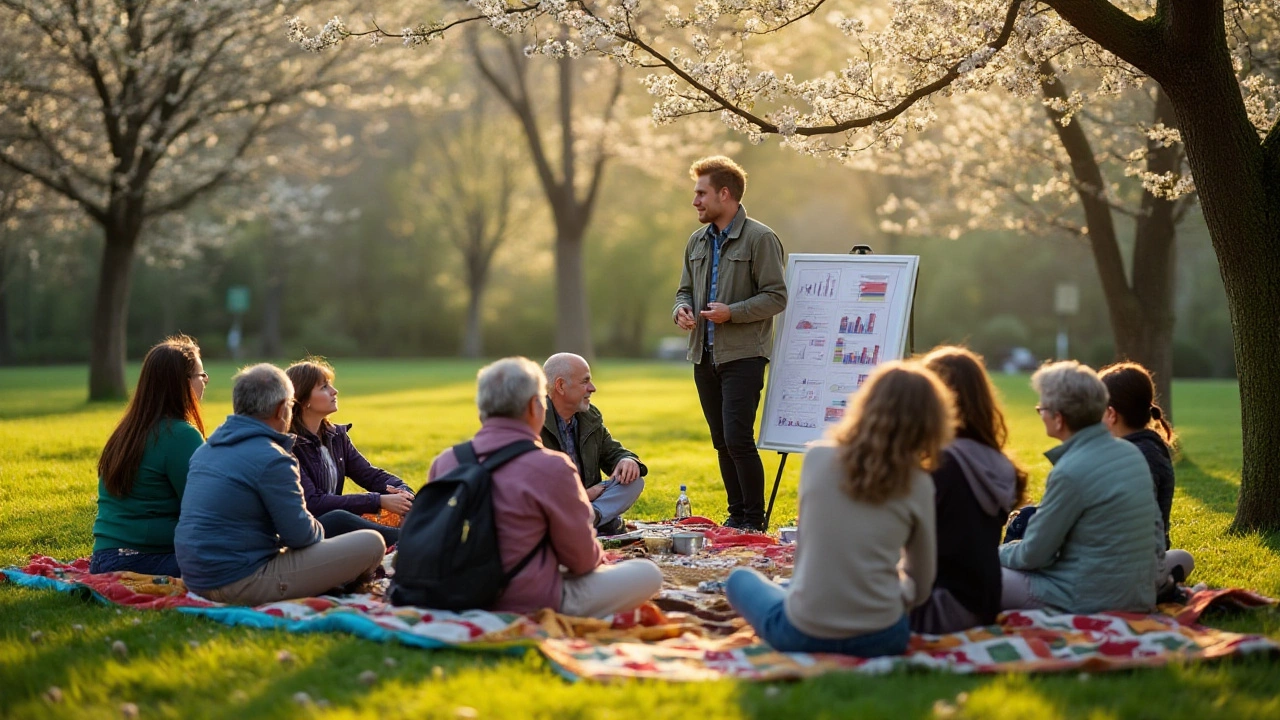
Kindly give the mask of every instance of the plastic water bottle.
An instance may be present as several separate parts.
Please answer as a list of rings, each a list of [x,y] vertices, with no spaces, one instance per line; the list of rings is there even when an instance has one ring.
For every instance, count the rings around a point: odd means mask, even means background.
[[[680,493],[676,502],[675,515],[675,519],[679,520],[692,516],[690,501],[686,493],[686,485],[680,485]]]

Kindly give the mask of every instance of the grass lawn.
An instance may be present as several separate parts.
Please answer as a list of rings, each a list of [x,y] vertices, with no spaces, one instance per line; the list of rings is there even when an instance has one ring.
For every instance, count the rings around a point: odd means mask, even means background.
[[[464,652],[430,652],[335,635],[303,635],[234,628],[172,612],[121,611],[64,595],[0,585],[0,717],[121,717],[123,703],[135,703],[141,717],[475,717],[703,717],[827,717],[1130,718],[1280,718],[1280,660],[1261,658],[1204,666],[1181,666],[1104,675],[966,677],[912,672],[876,678],[833,676],[791,684],[567,683],[535,653],[505,656]],[[119,404],[84,404],[86,371],[81,367],[0,370],[0,565],[20,564],[33,552],[68,560],[90,554],[96,498],[95,461],[122,408]],[[1176,385],[1178,427],[1182,440],[1172,534],[1175,545],[1190,550],[1198,560],[1195,579],[1214,585],[1246,586],[1280,597],[1280,536],[1227,536],[1240,480],[1240,412],[1236,385],[1223,382],[1183,382]],[[342,361],[337,364],[341,411],[334,419],[355,424],[352,437],[367,458],[418,485],[432,459],[441,449],[470,435],[478,425],[472,398],[476,364],[453,361]],[[650,468],[649,483],[632,516],[653,519],[671,516],[679,484],[687,484],[695,513],[723,517],[723,492],[687,364],[600,362],[593,370],[601,392],[595,397],[614,435],[642,456]],[[1055,442],[1044,436],[1025,377],[1000,377],[1016,454],[1032,471],[1037,498],[1049,465],[1040,454]],[[231,365],[212,363],[204,410],[210,432],[229,411]],[[1210,625],[1280,637],[1280,612],[1274,609],[1206,620]],[[793,520],[800,461],[789,462],[773,518],[775,528]],[[380,681],[368,688],[356,679],[366,668],[379,672]],[[129,656],[116,659],[109,647],[114,639],[126,642]],[[53,685],[64,697],[56,706],[41,697]],[[765,452],[766,473],[773,478],[779,456]],[[302,691],[319,702],[304,708],[292,699]],[[275,658],[286,648],[297,659],[285,664]]]

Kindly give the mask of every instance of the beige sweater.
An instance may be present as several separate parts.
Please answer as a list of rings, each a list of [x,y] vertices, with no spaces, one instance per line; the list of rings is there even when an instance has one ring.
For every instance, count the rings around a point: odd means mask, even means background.
[[[825,441],[809,448],[804,460],[799,489],[799,518],[794,573],[785,603],[786,618],[803,633],[820,638],[845,638],[883,630],[898,621],[906,611],[926,601],[931,593],[936,570],[934,485],[929,475],[920,470],[912,473],[910,493],[877,506],[854,500],[841,487],[844,473],[833,446]]]

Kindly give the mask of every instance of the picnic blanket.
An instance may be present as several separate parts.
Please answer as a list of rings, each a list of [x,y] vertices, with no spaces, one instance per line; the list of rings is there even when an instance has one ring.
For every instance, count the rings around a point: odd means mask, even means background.
[[[123,572],[91,574],[85,559],[66,564],[36,554],[26,566],[3,569],[5,579],[20,585],[82,594],[102,602],[145,610],[166,609],[204,616],[222,623],[301,632],[345,632],[380,642],[394,641],[416,647],[508,652],[538,648],[566,677],[591,679],[650,678],[672,681],[797,679],[837,671],[880,673],[900,668],[919,668],[958,673],[1102,671],[1259,652],[1278,653],[1280,645],[1263,636],[1232,633],[1194,624],[1209,606],[1255,607],[1276,602],[1250,591],[1235,589],[1205,590],[1194,593],[1187,605],[1163,606],[1158,614],[1103,613],[1092,615],[1065,615],[1032,610],[1003,613],[998,624],[942,636],[915,635],[905,656],[867,660],[830,655],[778,653],[759,641],[751,630],[714,609],[723,598],[688,590],[666,589],[655,602],[605,620],[570,617],[548,610],[528,615],[474,611],[456,613],[390,605],[373,595],[326,596],[243,607],[217,604],[188,591],[179,579]]]

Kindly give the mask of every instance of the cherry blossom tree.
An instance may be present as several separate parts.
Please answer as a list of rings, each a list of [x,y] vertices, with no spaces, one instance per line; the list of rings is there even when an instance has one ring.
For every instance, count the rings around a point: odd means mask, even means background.
[[[311,103],[326,100],[318,91],[329,86],[337,54],[318,64],[301,62],[295,49],[279,41],[281,4],[273,0],[0,0],[0,143],[0,164],[32,179],[75,205],[102,230],[104,245],[92,318],[89,396],[93,400],[123,397],[126,319],[133,262],[146,228],[158,218],[183,211],[216,188],[240,180],[262,163],[283,162],[288,155],[272,151],[271,141],[283,128],[296,127]]]
[[[1049,61],[1040,64],[1042,97],[1023,99],[998,91],[939,103],[940,122],[916,138],[907,138],[900,151],[861,158],[871,170],[905,179],[880,209],[883,231],[899,234],[938,234],[953,237],[972,229],[1010,231],[1035,237],[1069,237],[1090,246],[1106,302],[1117,356],[1142,363],[1155,373],[1159,399],[1167,414],[1172,412],[1173,341],[1177,227],[1195,205],[1195,195],[1168,101],[1159,87],[1129,89],[1109,98],[1097,98],[1085,108],[1076,107],[1073,92]],[[1132,221],[1133,241],[1125,248],[1120,239],[1121,221]]]

